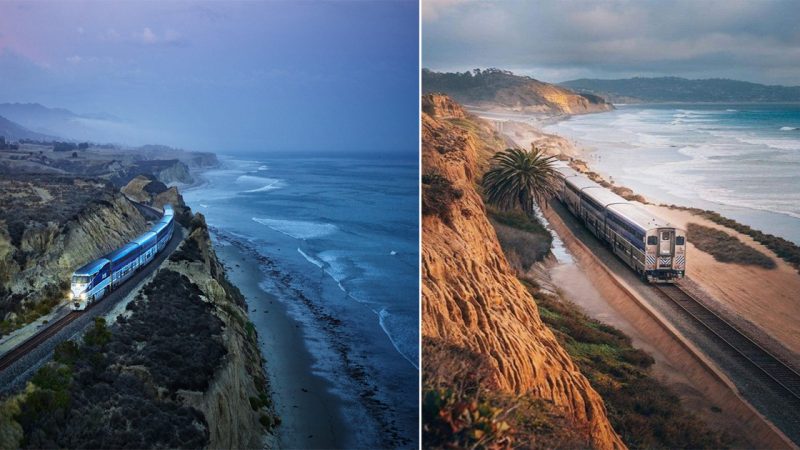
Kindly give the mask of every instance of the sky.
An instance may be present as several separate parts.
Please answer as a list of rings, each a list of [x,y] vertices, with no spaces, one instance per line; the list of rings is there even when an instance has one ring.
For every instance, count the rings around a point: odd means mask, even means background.
[[[513,71],[546,81],[557,82],[580,78],[625,78],[635,76],[680,76],[688,78],[730,78],[767,84],[800,85],[800,5],[794,0],[690,0],[659,1],[653,0],[585,1],[559,0],[516,1],[509,0],[481,2],[460,0],[424,0],[422,4],[422,61],[424,67],[441,71],[457,71],[494,67]]]
[[[416,1],[240,2],[123,2],[53,1],[17,2],[0,0],[0,102],[37,102],[47,106],[65,108],[80,114],[109,114],[125,124],[131,144],[154,143],[223,153],[240,151],[311,152],[417,153],[418,145],[418,5]]]

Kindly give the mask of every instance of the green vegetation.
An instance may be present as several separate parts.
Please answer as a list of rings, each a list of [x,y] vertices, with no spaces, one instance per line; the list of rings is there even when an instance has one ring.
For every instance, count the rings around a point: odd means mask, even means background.
[[[777,266],[774,260],[761,252],[742,242],[738,239],[721,230],[704,226],[694,223],[689,223],[687,227],[687,239],[696,247],[700,250],[710,254],[718,261],[726,263],[732,263],[746,265],[753,265],[769,269],[773,269]]]
[[[673,205],[662,205],[673,209],[684,210],[692,213],[751,237],[774,252],[779,257],[800,271],[800,247],[792,242],[780,237],[765,233],[738,222],[732,219],[727,218],[713,211],[696,208],[690,208]]]
[[[107,344],[111,337],[111,333],[108,329],[104,317],[95,317],[92,328],[86,331],[83,337],[83,342],[85,346],[103,347]]]
[[[533,147],[530,152],[521,149],[511,148],[497,153],[491,158],[492,166],[483,176],[482,185],[487,202],[498,207],[503,210],[518,208],[529,214],[533,214],[537,202],[543,204],[556,193],[556,173],[553,167],[554,157],[545,156],[543,150]]]
[[[422,175],[422,215],[436,215],[447,225],[452,225],[452,215],[451,206],[453,202],[463,196],[463,191],[452,186],[452,182],[437,172],[427,172]]]
[[[499,393],[492,383],[488,363],[485,356],[426,337],[423,344],[422,438],[426,448],[437,449],[472,448],[477,449],[500,449],[521,447],[531,449],[588,448],[588,430],[581,429],[553,404],[527,395],[521,396]]]
[[[536,262],[543,260],[550,251],[552,236],[546,228],[535,218],[519,210],[503,211],[490,207],[487,208],[488,216],[496,232],[499,241],[509,263],[520,272],[525,272]]]
[[[632,346],[630,338],[619,330],[588,317],[575,305],[555,297],[540,293],[523,281],[526,286],[535,296],[542,320],[551,329],[594,388],[604,400],[609,418],[614,428],[630,448],[674,448],[715,449],[729,447],[730,439],[725,435],[711,431],[701,420],[683,408],[679,398],[651,375],[649,369],[655,361],[649,354]]]

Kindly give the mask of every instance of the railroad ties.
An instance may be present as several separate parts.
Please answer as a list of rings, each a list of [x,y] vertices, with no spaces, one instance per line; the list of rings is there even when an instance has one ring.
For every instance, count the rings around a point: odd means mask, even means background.
[[[677,285],[656,285],[657,289],[694,318],[731,348],[735,350],[735,354],[759,369],[763,380],[778,387],[800,405],[800,375],[772,354],[739,331],[726,321],[688,294]]]

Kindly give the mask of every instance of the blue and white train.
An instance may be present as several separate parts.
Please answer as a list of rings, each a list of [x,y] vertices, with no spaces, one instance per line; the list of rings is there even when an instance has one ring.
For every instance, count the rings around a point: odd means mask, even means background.
[[[558,197],[571,213],[580,219],[593,234],[608,245],[616,255],[648,282],[668,282],[684,277],[686,261],[686,231],[678,228],[596,183],[571,168],[556,168],[559,175]]]
[[[140,268],[148,264],[165,248],[172,237],[174,229],[174,213],[171,205],[165,205],[163,215],[159,221],[154,224],[150,231],[146,232],[120,248],[98,259],[88,263],[75,271],[72,276],[71,283],[71,306],[73,310],[83,310],[121,284]]]

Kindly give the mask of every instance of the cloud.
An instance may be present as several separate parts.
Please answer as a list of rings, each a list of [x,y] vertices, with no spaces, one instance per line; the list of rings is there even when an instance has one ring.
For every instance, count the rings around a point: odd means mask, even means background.
[[[442,70],[464,70],[477,67],[500,67],[527,73],[570,74],[608,78],[638,75],[673,75],[693,77],[725,77],[780,84],[800,84],[800,36],[795,25],[800,21],[800,9],[790,0],[759,2],[740,0],[709,0],[701,2],[677,0],[671,2],[615,0],[588,3],[583,1],[559,0],[476,2],[456,0],[425,0],[423,5],[423,66]]]
[[[132,33],[132,36],[135,42],[147,45],[174,45],[183,43],[181,34],[171,29],[166,29],[163,33],[158,34],[149,27],[145,27],[140,31]]]

